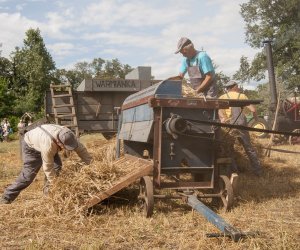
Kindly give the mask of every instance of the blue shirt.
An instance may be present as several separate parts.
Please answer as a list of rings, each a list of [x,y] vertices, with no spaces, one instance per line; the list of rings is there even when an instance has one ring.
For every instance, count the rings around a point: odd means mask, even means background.
[[[188,60],[190,60],[190,66],[196,66],[197,60],[198,57],[198,61],[200,72],[205,75],[206,74],[210,72],[214,77],[215,73],[214,68],[210,57],[203,51],[201,51],[192,58],[191,59],[183,58],[180,68],[180,71],[178,72],[185,74],[187,71],[188,66],[187,61]]]

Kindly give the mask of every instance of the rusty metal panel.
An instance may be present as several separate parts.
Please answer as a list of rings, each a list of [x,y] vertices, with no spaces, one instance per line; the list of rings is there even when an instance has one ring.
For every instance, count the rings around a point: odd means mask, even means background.
[[[162,132],[161,128],[163,123],[162,122],[162,109],[158,108],[154,109],[154,121],[153,150],[153,180],[154,186],[159,187],[160,187],[161,183],[161,152],[162,136],[161,132]]]
[[[124,102],[123,105],[122,109],[130,108],[131,107],[136,106],[147,103],[148,101],[151,97],[155,97],[157,95],[168,97],[181,97],[182,85],[181,81],[177,81],[167,80],[158,83],[152,86],[138,92],[127,97]]]
[[[227,101],[216,99],[208,99],[206,100],[202,98],[153,98],[149,100],[149,105],[152,107],[175,107],[191,109],[201,109],[199,108],[206,109],[225,109],[229,108],[229,102]]]

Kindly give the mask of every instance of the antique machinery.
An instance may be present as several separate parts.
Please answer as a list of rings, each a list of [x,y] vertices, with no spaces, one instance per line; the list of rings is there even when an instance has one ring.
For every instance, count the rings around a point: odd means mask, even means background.
[[[250,100],[226,100],[195,98],[184,98],[181,94],[181,81],[166,80],[131,95],[125,99],[122,108],[118,138],[123,141],[124,153],[135,157],[152,159],[153,165],[153,172],[148,176],[143,176],[140,181],[140,198],[144,203],[144,212],[148,218],[153,214],[154,199],[171,198],[181,198],[202,214],[225,234],[229,234],[235,240],[242,236],[241,232],[224,224],[221,218],[197,199],[211,198],[221,202],[226,210],[230,209],[233,204],[233,188],[230,179],[230,158],[217,158],[217,150],[219,141],[219,128],[208,123],[218,120],[218,109],[233,106],[246,106],[252,103],[258,103]],[[164,189],[168,189],[172,194],[160,193]]]
[[[295,88],[293,95],[281,101],[280,102],[280,108],[278,114],[276,130],[280,131],[293,132],[291,131],[298,132],[300,128],[300,107],[298,93],[299,95],[299,90]],[[275,111],[278,100],[277,94],[275,77],[273,61],[271,41],[267,40],[268,41],[264,41],[265,49],[267,60],[268,73],[269,79],[270,92],[271,100],[270,98],[269,115],[270,119],[269,120],[271,124],[270,125],[274,122]]]

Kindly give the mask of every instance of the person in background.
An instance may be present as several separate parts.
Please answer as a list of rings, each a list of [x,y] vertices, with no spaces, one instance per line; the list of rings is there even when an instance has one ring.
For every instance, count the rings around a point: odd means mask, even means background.
[[[32,183],[41,167],[43,168],[47,182],[44,188],[45,193],[47,193],[48,188],[61,169],[62,163],[60,158],[58,152],[64,149],[67,150],[76,152],[83,162],[90,165],[92,158],[85,147],[77,139],[74,133],[69,128],[54,124],[44,124],[33,129],[27,132],[22,140],[22,147],[23,167],[19,175],[14,183],[7,187],[0,201],[0,204],[8,204],[14,201],[20,193],[20,192],[26,188]]]
[[[3,129],[1,123],[0,126],[0,142],[3,142]]]
[[[180,52],[184,58],[183,59],[180,68],[179,76],[183,79],[184,75],[188,73],[192,86],[198,94],[202,94],[206,97],[213,98],[217,98],[217,80],[214,68],[211,59],[206,52],[196,50],[191,40],[183,36],[178,42],[177,47],[175,54]]]
[[[10,134],[11,130],[11,126],[7,118],[4,118],[2,126],[3,130],[3,139],[4,141],[8,141],[9,140],[8,135]]]
[[[236,130],[238,139],[242,145],[250,161],[254,174],[258,176],[261,176],[263,172],[261,165],[256,152],[251,144],[249,132],[246,130]],[[231,107],[228,109],[219,109],[219,118],[222,123],[229,123],[231,124],[247,126],[246,117],[242,111],[241,107]],[[241,93],[239,88],[237,82],[231,80],[224,84],[225,89],[226,93],[220,96],[219,99],[235,99],[246,100],[249,98],[245,94]],[[257,118],[256,110],[254,105],[250,105],[246,107],[249,111],[253,113],[254,118]]]
[[[17,126],[19,132],[23,130],[24,129],[26,124],[25,123],[21,118]]]

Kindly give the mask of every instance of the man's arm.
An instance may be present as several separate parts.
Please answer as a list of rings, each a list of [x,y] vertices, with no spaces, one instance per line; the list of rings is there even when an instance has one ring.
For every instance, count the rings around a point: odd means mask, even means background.
[[[218,112],[219,118],[222,123],[224,123],[228,122],[229,118],[228,118],[224,109],[219,109]]]
[[[56,176],[55,170],[54,167],[54,156],[56,153],[58,151],[53,148],[49,149],[51,150],[45,151],[47,150],[42,150],[41,155],[43,164],[42,167],[44,172],[46,176],[48,181],[51,182],[53,181]]]
[[[81,160],[87,164],[90,164],[91,163],[93,159],[91,155],[88,152],[86,148],[83,144],[78,141],[78,147],[74,150],[81,159]]]
[[[180,72],[179,75],[180,78],[183,79],[185,74]]]
[[[207,73],[205,76],[205,79],[203,81],[196,90],[197,93],[200,93],[205,91],[209,86],[213,77],[212,77],[211,73]]]
[[[252,112],[254,119],[256,119],[257,121],[258,117],[258,116],[256,112],[256,107],[252,104],[248,106],[247,105],[247,109],[248,109]]]

